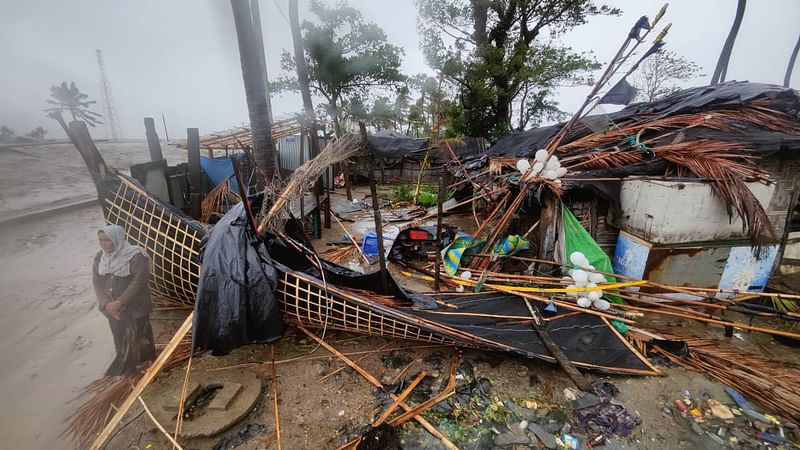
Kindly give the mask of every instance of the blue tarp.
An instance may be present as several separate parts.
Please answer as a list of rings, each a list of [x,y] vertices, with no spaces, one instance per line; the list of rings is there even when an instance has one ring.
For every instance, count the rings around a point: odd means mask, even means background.
[[[238,184],[234,175],[233,166],[229,158],[212,159],[207,157],[201,156],[200,160],[201,166],[201,170],[206,176],[212,185],[216,186],[223,182],[226,178],[230,177],[231,179],[230,187],[232,192],[239,194]],[[236,157],[241,161],[242,155]]]

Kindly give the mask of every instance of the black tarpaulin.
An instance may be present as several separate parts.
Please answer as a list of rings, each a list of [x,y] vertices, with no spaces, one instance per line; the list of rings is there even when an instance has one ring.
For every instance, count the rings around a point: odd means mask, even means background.
[[[193,348],[212,350],[215,355],[225,354],[237,347],[245,344],[271,342],[281,337],[284,331],[280,309],[273,292],[276,285],[276,271],[264,244],[259,240],[251,239],[243,206],[240,202],[228,212],[207,234],[202,251],[202,265],[197,293],[193,331]]]

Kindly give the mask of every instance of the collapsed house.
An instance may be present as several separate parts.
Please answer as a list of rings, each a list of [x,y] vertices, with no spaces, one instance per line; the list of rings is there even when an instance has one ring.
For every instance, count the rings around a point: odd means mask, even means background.
[[[442,254],[444,273],[424,264],[427,252],[412,242],[408,252],[424,260],[416,270],[425,281],[441,280],[447,293],[414,292],[385,272],[360,273],[322,259],[299,230],[303,227],[283,213],[330,166],[361,155],[355,151],[379,145],[377,140],[333,140],[318,158],[301,165],[270,209],[258,228],[246,205],[261,208],[263,197],[252,197],[226,211],[212,228],[144,189],[142,184],[107,167],[89,138],[76,140],[95,181],[106,221],[124,226],[129,241],[146,249],[153,259],[150,288],[158,299],[194,307],[194,312],[173,339],[175,346],[192,327],[194,347],[221,353],[251,342],[270,342],[280,337],[284,322],[323,330],[334,329],[491,351],[562,364],[609,374],[654,375],[661,373],[646,357],[646,351],[665,352],[678,363],[701,371],[706,361],[720,355],[698,351],[691,364],[667,350],[671,341],[691,345],[691,341],[646,329],[639,317],[658,314],[799,339],[798,333],[721,318],[692,309],[701,306],[756,316],[797,320],[773,308],[743,302],[740,292],[764,290],[762,270],[771,271],[796,202],[795,174],[800,143],[799,98],[795,91],[766,85],[736,82],[680,92],[657,102],[635,105],[572,129],[555,150],[560,166],[549,169],[537,154],[559,132],[561,125],[528,131],[502,139],[484,153],[456,159],[446,166],[457,176],[454,211],[474,212],[477,229],[448,233],[449,245]],[[800,418],[796,394],[771,395],[758,389],[764,373],[755,370],[733,377],[719,371],[714,375],[790,418]],[[389,253],[397,263],[409,263],[398,241],[422,239],[437,249],[436,235],[415,220],[406,225]],[[753,274],[726,284],[725,272],[740,255],[743,247],[749,258],[744,264]],[[595,286],[576,287],[578,270],[590,271]],[[782,376],[779,392],[795,392],[799,380]],[[615,304],[580,303],[597,292]],[[713,295],[719,290],[734,298],[730,303],[717,303]],[[704,226],[684,220],[690,206]],[[578,250],[585,253],[592,264],[575,262]],[[72,129],[77,137],[89,136],[85,126]],[[688,269],[692,274],[671,273],[663,268]],[[155,371],[167,363],[167,354],[153,365]],[[654,303],[652,299],[675,299],[675,304]],[[627,240],[646,248],[646,255]]]
[[[792,89],[758,83],[730,82],[718,85],[685,90],[650,103],[634,104],[616,113],[587,116],[565,136],[555,153],[568,172],[552,190],[569,208],[611,258],[615,274],[670,284],[761,292],[769,275],[779,261],[797,203],[797,174],[800,167],[800,96]],[[488,149],[486,155],[465,164],[473,178],[490,185],[497,176],[508,178],[519,159],[530,159],[560,131],[562,124],[510,134]],[[550,256],[544,242],[557,240],[558,236],[538,235],[540,256]],[[540,215],[535,201],[525,208],[531,222]],[[551,227],[549,233],[557,233],[558,227]]]

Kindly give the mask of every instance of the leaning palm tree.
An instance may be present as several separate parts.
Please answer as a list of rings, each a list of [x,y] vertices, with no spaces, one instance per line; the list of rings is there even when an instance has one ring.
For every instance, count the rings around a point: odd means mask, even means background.
[[[46,101],[53,107],[45,109],[47,116],[56,120],[70,138],[71,137],[69,129],[66,122],[63,117],[64,112],[68,112],[71,116],[73,121],[83,121],[88,125],[93,127],[103,123],[98,119],[102,118],[101,114],[94,112],[89,109],[97,101],[88,100],[88,95],[81,92],[73,81],[69,85],[64,80],[60,85],[50,86],[51,98]]]
[[[729,62],[737,35],[743,19],[746,5],[746,0],[738,0],[737,4],[737,8],[733,23],[725,42],[712,77],[710,84],[714,85],[725,81]]]

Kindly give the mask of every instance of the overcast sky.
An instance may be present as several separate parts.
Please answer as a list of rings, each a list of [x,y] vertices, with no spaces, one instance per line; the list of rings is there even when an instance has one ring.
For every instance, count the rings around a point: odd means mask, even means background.
[[[21,135],[40,125],[51,131],[49,137],[62,135],[54,121],[43,117],[50,86],[63,80],[76,82],[80,89],[98,102],[96,110],[101,111],[96,48],[102,49],[125,138],[144,138],[143,117],[165,115],[171,138],[184,138],[186,127],[199,127],[201,134],[238,125],[248,120],[230,2],[225,0],[148,0],[126,1],[90,0],[0,0],[0,125],[9,125]],[[800,31],[800,1],[796,0],[749,1],[726,78],[781,84],[791,50]],[[669,48],[702,66],[707,76],[696,80],[692,85],[707,84],[732,21],[736,5],[736,0],[672,0],[665,21],[674,23],[667,40]],[[610,0],[604,3],[622,8],[622,17],[596,17],[562,37],[562,42],[579,51],[593,51],[599,61],[607,62],[639,15],[653,16],[663,1]],[[403,70],[409,74],[432,71],[426,65],[417,44],[416,13],[412,0],[349,0],[351,4],[386,31],[391,42],[404,48]],[[287,13],[287,0],[260,0],[270,77],[280,72],[280,51],[291,47],[289,27],[283,13]],[[589,88],[564,88],[558,93],[562,109],[572,112],[579,104]],[[275,117],[301,109],[299,96],[287,95],[272,99]],[[791,87],[800,89],[800,69],[796,68]],[[307,14],[308,1],[300,0],[301,21]],[[98,138],[106,136],[102,126],[92,133]]]

